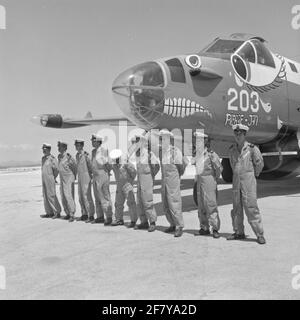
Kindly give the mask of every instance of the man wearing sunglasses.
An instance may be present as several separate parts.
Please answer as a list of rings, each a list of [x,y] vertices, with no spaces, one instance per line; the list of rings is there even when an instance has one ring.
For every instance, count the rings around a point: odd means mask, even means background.
[[[244,231],[244,226],[243,222],[244,218],[243,213],[244,208],[249,223],[257,238],[257,242],[260,244],[266,244],[264,234],[261,216],[257,203],[257,190],[256,177],[258,177],[262,170],[264,165],[263,158],[258,148],[246,141],[246,135],[249,129],[247,125],[237,124],[232,127],[236,143],[231,146],[229,152],[230,163],[233,171],[233,209],[231,212],[234,233],[226,239],[229,240],[241,240],[246,238]]]

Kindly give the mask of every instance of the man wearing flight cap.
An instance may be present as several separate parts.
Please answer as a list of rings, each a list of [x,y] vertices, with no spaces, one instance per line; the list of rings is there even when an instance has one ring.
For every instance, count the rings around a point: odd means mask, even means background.
[[[129,160],[122,157],[122,151],[119,149],[115,149],[110,152],[110,158],[115,162],[112,166],[114,173],[117,186],[116,192],[115,205],[115,219],[117,220],[112,223],[112,226],[124,225],[123,213],[124,209],[124,203],[127,198],[127,204],[129,211],[131,221],[128,227],[131,228],[135,227],[137,219],[136,203],[134,194],[133,189],[133,183],[136,176],[136,170],[133,164]]]
[[[91,160],[88,153],[83,150],[84,146],[84,141],[79,139],[75,140],[75,147],[77,151],[76,158],[78,178],[78,191],[79,201],[81,208],[82,215],[80,219],[81,221],[85,221],[88,219],[93,220],[94,218],[95,209],[91,193],[92,169]]]
[[[175,232],[174,237],[182,237],[184,225],[182,211],[182,203],[180,185],[180,179],[184,172],[187,164],[186,160],[183,156],[179,148],[174,145],[174,135],[169,131],[164,129],[160,131],[160,135],[162,138],[162,144],[160,156],[161,159],[162,185],[161,191],[163,208],[167,219],[170,225],[171,226],[164,231],[167,233]]]
[[[111,167],[109,163],[108,154],[108,150],[102,146],[103,138],[96,134],[93,134],[91,141],[94,148],[92,151],[92,157],[91,164],[92,162],[93,182],[93,186],[96,208],[96,212],[97,218],[91,223],[104,223],[105,226],[111,225],[112,221],[112,205],[110,192],[109,188],[110,180],[110,173]],[[104,214],[106,218],[104,221]]]
[[[230,163],[233,171],[233,209],[231,212],[234,233],[226,239],[229,240],[234,240],[245,239],[243,219],[243,210],[244,208],[249,223],[257,237],[257,242],[260,244],[266,244],[264,234],[261,216],[257,203],[257,190],[256,177],[258,177],[262,170],[264,165],[263,158],[258,148],[252,144],[248,143],[245,138],[246,134],[249,129],[246,125],[237,124],[232,127],[234,134],[236,143],[231,146],[229,150]]]
[[[194,162],[196,167],[197,187],[198,211],[198,215],[200,226],[199,235],[210,235],[210,226],[212,229],[212,234],[215,239],[219,238],[220,221],[218,212],[217,197],[217,179],[222,171],[222,167],[219,156],[210,148],[210,140],[208,136],[199,130],[194,133],[196,140],[196,144],[195,156],[192,162]]]
[[[61,207],[57,198],[56,193],[56,187],[55,180],[58,175],[58,164],[56,159],[51,153],[51,144],[44,143],[42,147],[43,152],[44,156],[42,158],[42,188],[43,192],[44,206],[46,214],[40,216],[43,218],[59,218],[61,211]]]
[[[58,149],[59,153],[58,158],[58,165],[60,180],[60,187],[62,203],[65,211],[66,215],[64,219],[70,221],[68,222],[73,222],[75,219],[75,210],[76,210],[74,198],[74,186],[77,172],[77,168],[76,163],[74,159],[67,151],[67,142],[58,141]]]
[[[157,214],[154,207],[153,198],[153,189],[155,177],[158,172],[160,168],[159,162],[153,152],[149,150],[149,143],[147,138],[143,135],[137,135],[136,137],[137,149],[136,153],[137,161],[137,204],[138,215],[141,223],[135,226],[134,230],[146,229],[150,232],[155,231],[156,227]]]

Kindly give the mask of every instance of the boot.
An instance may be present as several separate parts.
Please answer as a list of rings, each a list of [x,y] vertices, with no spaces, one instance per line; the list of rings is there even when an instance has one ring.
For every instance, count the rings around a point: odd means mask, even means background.
[[[213,230],[212,234],[213,232],[213,238],[217,239],[220,238],[220,235],[218,231],[217,230]]]
[[[233,234],[228,237],[227,236],[227,240],[241,240],[246,239],[246,237],[244,233],[242,234],[233,233]]]
[[[149,226],[148,222],[145,222],[137,225],[135,225],[134,229],[137,230],[145,230],[149,228]]]
[[[156,230],[156,226],[155,222],[152,222],[149,227],[148,230],[148,232],[152,232]]]
[[[174,237],[181,237],[183,234],[183,228],[181,227],[177,227],[175,231]]]
[[[171,226],[164,230],[165,233],[171,233],[175,232],[176,228],[175,226]]]
[[[56,214],[51,218],[53,219],[57,219],[61,218],[61,215],[60,214]]]
[[[266,240],[265,240],[264,236],[258,236],[257,238],[257,242],[260,244],[266,244]]]
[[[82,221],[87,221],[88,219],[88,215],[82,215],[79,220]]]
[[[108,226],[112,225],[112,218],[107,218],[105,222],[104,221],[104,226]]]
[[[126,227],[130,228],[134,228],[136,226],[136,222],[132,221],[131,221],[129,225]]]
[[[69,220],[70,219],[70,215],[65,215],[67,216],[63,217],[63,220]]]
[[[210,231],[209,230],[205,230],[201,228],[199,231],[199,235],[204,235],[202,236],[209,235],[210,235]]]
[[[116,220],[118,221],[113,221],[111,224],[111,226],[119,226],[124,225],[124,221],[122,220]]]
[[[95,217],[92,216],[88,217],[88,219],[84,222],[86,223],[90,223],[91,221],[91,224],[94,220],[94,218]]]

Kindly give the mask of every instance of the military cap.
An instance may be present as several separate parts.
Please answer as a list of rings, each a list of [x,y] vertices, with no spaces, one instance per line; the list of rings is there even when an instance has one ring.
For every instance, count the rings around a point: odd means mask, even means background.
[[[232,129],[233,131],[238,130],[243,130],[247,132],[249,129],[249,127],[245,125],[241,124],[236,124],[232,126]]]
[[[109,153],[110,158],[114,160],[119,158],[121,157],[123,153],[122,150],[118,149],[113,149],[110,153],[110,155]]]
[[[67,147],[67,143],[63,141],[58,141],[57,146],[62,146]]]
[[[76,139],[74,144],[76,145],[77,144],[82,144],[83,145],[84,144],[84,140],[80,139]]]
[[[47,149],[51,149],[51,144],[47,143],[43,143],[42,148],[42,149],[47,148]]]
[[[100,135],[96,134],[92,134],[92,136],[91,140],[99,141],[102,142],[103,140],[103,139]]]
[[[174,134],[168,130],[164,129],[162,129],[162,131],[161,129],[159,133],[162,137],[162,135],[166,135],[172,137],[174,137]]]
[[[208,138],[208,135],[201,131],[195,131],[194,134],[195,137],[199,137]]]

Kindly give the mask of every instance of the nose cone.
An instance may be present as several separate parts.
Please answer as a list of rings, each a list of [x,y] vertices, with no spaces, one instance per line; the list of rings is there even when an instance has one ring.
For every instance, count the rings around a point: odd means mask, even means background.
[[[34,116],[30,119],[32,123],[43,126],[47,126],[48,120],[48,115],[41,115],[37,116]]]
[[[165,84],[162,69],[156,62],[148,62],[136,66],[129,69],[120,74],[114,81],[112,88],[116,101],[126,116],[134,123],[138,126],[145,129],[150,129],[156,127],[159,117],[163,114],[164,96],[163,88]]]

